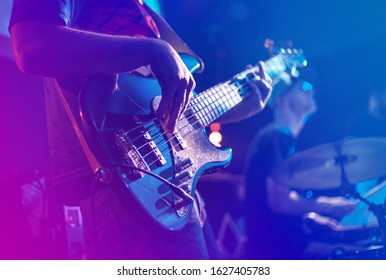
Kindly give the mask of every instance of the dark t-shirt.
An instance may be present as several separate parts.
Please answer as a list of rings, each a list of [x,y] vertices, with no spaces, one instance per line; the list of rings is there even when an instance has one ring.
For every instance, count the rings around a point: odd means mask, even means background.
[[[143,5],[141,0],[14,0],[11,18],[10,26],[18,22],[39,22],[67,26],[100,33],[141,37],[160,38],[159,33],[155,23]],[[84,198],[88,195],[90,190],[87,186],[91,186],[93,176],[91,168],[60,99],[53,79],[46,78],[45,82],[47,119],[52,171],[52,183],[60,202],[67,204],[78,204],[79,200]],[[72,110],[76,113],[79,107],[79,93],[87,78],[80,79],[62,79],[57,81]]]
[[[283,128],[279,128],[273,125],[269,125],[261,130],[256,136],[251,146],[246,173],[246,221],[248,242],[247,249],[247,258],[252,259],[300,259],[303,250],[305,246],[305,236],[301,228],[302,221],[301,218],[282,215],[272,212],[267,203],[267,196],[266,179],[270,175],[273,168],[284,159],[292,155],[295,151],[295,144],[294,139],[289,131]]]

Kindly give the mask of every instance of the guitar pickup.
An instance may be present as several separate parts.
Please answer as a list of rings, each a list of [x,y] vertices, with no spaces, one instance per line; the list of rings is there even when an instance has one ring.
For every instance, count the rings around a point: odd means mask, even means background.
[[[150,169],[148,165],[138,150],[127,135],[123,130],[119,130],[119,131],[115,133],[115,142],[121,151],[123,155],[124,160],[130,165],[132,165],[135,167],[150,171]],[[141,172],[136,170],[133,170],[133,174],[140,177],[142,177],[145,175]]]
[[[193,161],[189,158],[188,158],[181,160],[181,158],[177,158],[175,163],[177,172],[180,172],[188,168],[193,165]]]
[[[200,122],[197,110],[196,111],[193,105],[192,107],[187,109],[184,113],[185,118],[193,127],[198,128],[202,127],[201,123]],[[193,102],[192,104],[194,105]]]
[[[153,155],[154,155],[156,159],[155,163],[156,163],[161,166],[165,165],[166,164],[166,160],[164,156],[163,156],[161,152],[155,143],[152,139],[149,133],[146,132],[144,135],[145,138],[148,142],[148,144],[151,150]]]
[[[187,148],[187,144],[186,142],[181,136],[178,132],[172,134],[172,139],[175,144],[175,148],[176,146],[181,150],[183,150]]]
[[[176,174],[175,181],[177,185],[178,185],[183,183],[187,181],[193,177],[193,173],[191,171],[188,171],[181,173],[177,175]]]

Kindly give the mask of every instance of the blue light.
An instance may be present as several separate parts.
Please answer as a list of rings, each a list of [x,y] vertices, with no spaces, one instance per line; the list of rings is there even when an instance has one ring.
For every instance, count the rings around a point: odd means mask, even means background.
[[[159,2],[161,1],[157,0],[145,0],[143,1],[147,3],[146,4],[150,6],[154,11],[161,15],[162,15],[161,7]]]
[[[304,81],[302,82],[302,86],[301,86],[303,91],[305,92],[312,91],[313,89],[313,88],[312,84],[308,83],[310,82]]]
[[[305,195],[307,199],[311,199],[313,196],[313,192],[311,191],[307,191]]]

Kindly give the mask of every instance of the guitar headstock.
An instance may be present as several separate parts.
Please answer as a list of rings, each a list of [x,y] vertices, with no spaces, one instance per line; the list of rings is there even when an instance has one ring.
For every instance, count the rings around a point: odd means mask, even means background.
[[[298,68],[303,68],[307,66],[307,60],[303,53],[303,49],[292,48],[292,41],[285,42],[285,46],[277,46],[274,41],[270,39],[265,39],[264,45],[267,49],[271,57],[273,57],[272,60],[276,58],[278,59],[281,65],[281,69],[276,69],[280,72],[286,71],[293,77],[298,77],[299,73]],[[275,65],[279,62],[275,61]],[[276,76],[274,72],[272,76]],[[285,67],[285,69],[282,68]]]

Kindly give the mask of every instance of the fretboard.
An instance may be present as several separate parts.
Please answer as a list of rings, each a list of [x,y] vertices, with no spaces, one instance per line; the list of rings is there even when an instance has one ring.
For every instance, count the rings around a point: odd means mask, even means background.
[[[243,101],[251,93],[251,89],[247,84],[254,79],[256,70],[258,72],[258,67],[256,66],[246,70],[236,75],[229,80],[223,83],[214,86],[196,95],[190,102],[191,113],[194,114],[201,127],[205,127],[217,119]],[[272,79],[286,70],[286,64],[281,55],[277,55],[266,61],[265,60],[266,72]]]

